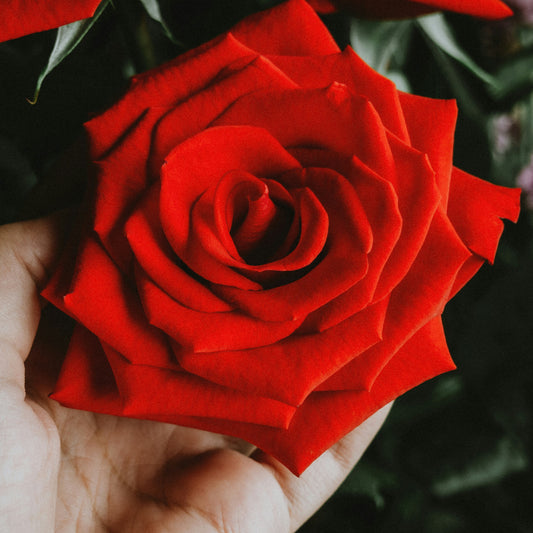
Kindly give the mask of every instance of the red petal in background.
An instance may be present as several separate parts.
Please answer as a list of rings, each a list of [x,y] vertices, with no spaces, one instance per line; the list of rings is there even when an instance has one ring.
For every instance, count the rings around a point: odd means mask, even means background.
[[[357,15],[375,18],[404,18],[417,16],[440,10],[448,10],[489,19],[497,19],[512,16],[512,11],[501,0],[425,0],[421,2],[410,0],[309,0],[310,4],[321,13],[331,13],[338,9],[349,11]]]
[[[31,0],[3,0],[1,8],[0,42],[20,37],[24,35],[51,29],[83,19],[92,17],[101,0],[58,0]]]

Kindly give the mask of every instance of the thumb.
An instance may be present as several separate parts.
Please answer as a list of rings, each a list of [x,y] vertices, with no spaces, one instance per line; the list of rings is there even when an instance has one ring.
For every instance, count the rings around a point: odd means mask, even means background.
[[[0,374],[3,378],[16,381],[20,386],[24,387],[23,363],[29,352],[38,326],[41,308],[39,293],[47,279],[50,271],[58,256],[66,225],[66,214],[62,212],[45,218],[0,226]]]

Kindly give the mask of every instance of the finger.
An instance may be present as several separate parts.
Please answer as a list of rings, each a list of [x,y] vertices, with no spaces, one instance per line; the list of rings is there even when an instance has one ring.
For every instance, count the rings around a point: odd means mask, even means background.
[[[29,352],[38,326],[40,311],[39,291],[48,277],[50,269],[56,259],[60,249],[65,221],[65,214],[61,213],[42,219],[11,224],[0,227],[0,373],[3,383],[9,382],[23,388],[24,384],[24,372],[23,363]]]
[[[381,409],[333,446],[321,456],[304,471],[300,477],[295,476],[279,462],[262,452],[258,451],[254,454],[254,458],[270,469],[277,480],[285,496],[290,522],[290,532],[295,531],[316,512],[335,491],[360,459],[363,454],[383,424],[392,406],[390,403]]]

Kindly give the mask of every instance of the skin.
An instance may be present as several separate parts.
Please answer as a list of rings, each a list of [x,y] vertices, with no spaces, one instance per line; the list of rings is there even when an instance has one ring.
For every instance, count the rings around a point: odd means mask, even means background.
[[[385,420],[389,407],[384,408],[318,458],[298,479],[277,461],[241,441],[206,432],[160,423],[127,419],[67,409],[48,398],[65,348],[61,317],[50,308],[46,307],[39,331],[40,355],[34,350],[28,359],[44,306],[39,294],[61,247],[61,227],[68,226],[62,214],[48,218],[0,227],[0,407],[0,531],[38,532],[185,532],[206,533],[293,532],[311,516],[335,490],[359,459]]]

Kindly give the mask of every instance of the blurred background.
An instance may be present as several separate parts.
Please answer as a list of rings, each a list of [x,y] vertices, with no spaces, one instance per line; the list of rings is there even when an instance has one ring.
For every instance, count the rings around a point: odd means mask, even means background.
[[[363,459],[332,499],[301,529],[301,533],[387,532],[452,533],[533,532],[532,430],[533,419],[533,0],[508,0],[516,15],[503,21],[489,22],[452,14],[437,14],[401,21],[363,21],[340,13],[323,17],[342,49],[349,44],[375,69],[394,80],[400,89],[425,96],[458,99],[459,110],[454,163],[466,171],[498,184],[523,188],[523,209],[518,225],[507,225],[494,266],[486,266],[446,308],[444,322],[450,349],[459,370],[431,380],[398,400],[385,426]],[[75,139],[80,135],[82,123],[111,104],[125,89],[129,76],[156,65],[219,34],[246,15],[280,2],[269,0],[195,0],[166,0],[152,1],[114,0],[94,22],[66,31],[49,31],[0,44],[0,223],[4,223],[48,212],[77,200],[83,189],[84,173],[72,163],[68,175],[58,171],[66,157],[76,161]]]

